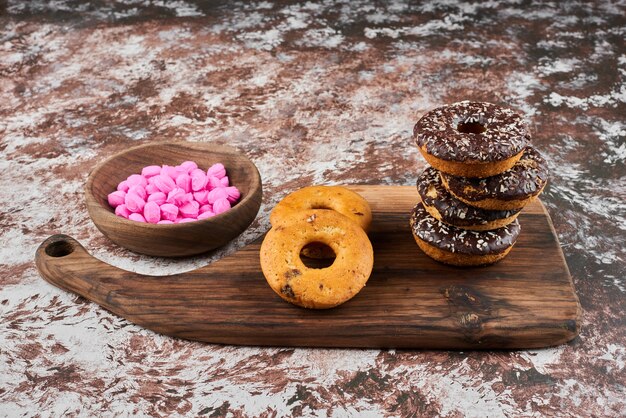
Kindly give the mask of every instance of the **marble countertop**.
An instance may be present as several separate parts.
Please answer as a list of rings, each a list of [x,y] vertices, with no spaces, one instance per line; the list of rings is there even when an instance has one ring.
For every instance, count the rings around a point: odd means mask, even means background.
[[[122,415],[287,416],[621,416],[626,415],[625,363],[626,133],[626,7],[623,1],[571,2],[534,4],[436,1],[417,6],[403,2],[335,1],[296,3],[283,2],[101,1],[86,3],[71,0],[22,2],[0,1],[0,285],[0,416]],[[314,183],[413,184],[424,163],[411,139],[412,126],[423,113],[439,105],[466,99],[502,103],[523,112],[532,126],[533,142],[549,161],[552,179],[542,198],[554,221],[584,312],[580,336],[571,343],[551,349],[511,352],[462,352],[264,348],[209,345],[172,339],[139,328],[76,296],[49,285],[39,277],[32,260],[37,244],[55,232],[74,236],[97,257],[123,269],[152,274],[169,274],[200,267],[250,242],[269,228],[268,212],[286,192]],[[244,235],[218,253],[177,261],[139,256],[110,243],[90,222],[81,192],[88,171],[105,156],[151,140],[184,139],[234,145],[245,151],[258,166],[264,181],[265,198],[258,218]]]

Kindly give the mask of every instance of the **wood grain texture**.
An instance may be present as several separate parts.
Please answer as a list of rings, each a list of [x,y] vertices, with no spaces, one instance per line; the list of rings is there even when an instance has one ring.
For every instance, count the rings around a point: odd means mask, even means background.
[[[103,234],[119,245],[136,252],[150,255],[172,257],[187,256],[206,252],[226,244],[244,231],[252,222],[258,213],[262,199],[262,182],[256,166],[244,154],[232,147],[214,144],[178,141],[174,142],[152,143],[132,148],[110,157],[99,164],[90,174],[85,187],[85,197],[88,210],[93,222]],[[115,215],[107,200],[108,194],[115,190],[118,184],[132,174],[140,173],[142,168],[149,165],[177,165],[188,160],[192,160],[205,170],[215,163],[222,163],[226,168],[230,182],[240,190],[241,198],[232,209],[214,217],[194,222],[169,225],[159,225],[132,221]]]
[[[268,286],[261,272],[259,258],[260,239],[224,259],[194,271],[165,277],[141,275],[120,270],[93,258],[72,238],[62,235],[51,236],[36,252],[36,263],[42,277],[57,286],[85,297],[134,323],[166,335],[214,343],[253,345],[326,347],[380,347],[458,349],[513,349],[551,346],[569,341],[578,335],[581,311],[554,229],[543,205],[538,200],[528,206],[520,216],[522,232],[515,247],[506,259],[493,266],[476,268],[458,268],[440,264],[425,256],[415,244],[408,225],[409,212],[417,200],[416,188],[407,186],[352,186],[371,203],[374,217],[370,234],[375,254],[374,270],[366,286],[355,298],[335,309],[316,311],[295,307],[281,300]]]

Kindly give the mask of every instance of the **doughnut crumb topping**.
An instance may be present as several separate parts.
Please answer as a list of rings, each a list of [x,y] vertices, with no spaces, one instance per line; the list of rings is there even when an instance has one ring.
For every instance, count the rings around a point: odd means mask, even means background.
[[[455,176],[443,173],[441,175],[448,188],[454,194],[466,200],[473,201],[491,198],[503,200],[518,200],[539,194],[547,184],[549,173],[547,163],[539,153],[533,147],[526,147],[520,160],[510,169],[498,175],[480,179]]]
[[[410,224],[414,234],[427,243],[439,249],[453,253],[472,255],[486,255],[502,253],[514,244],[521,230],[519,223],[517,219],[508,225],[504,227],[489,231],[477,231],[467,230],[448,225],[430,216],[420,202],[413,209],[410,220]]]
[[[497,220],[508,218],[520,212],[521,209],[511,210],[489,210],[477,208],[469,205],[457,199],[449,193],[442,183],[439,171],[432,167],[427,167],[417,180],[417,189],[424,205],[435,208],[441,216],[441,220],[446,223],[462,227],[477,225],[484,225]]]
[[[444,160],[462,162],[474,162],[485,163],[506,160],[520,153],[529,142],[530,136],[527,126],[520,115],[509,109],[489,103],[464,101],[434,109],[423,116],[414,127],[414,135],[417,145],[431,155]]]

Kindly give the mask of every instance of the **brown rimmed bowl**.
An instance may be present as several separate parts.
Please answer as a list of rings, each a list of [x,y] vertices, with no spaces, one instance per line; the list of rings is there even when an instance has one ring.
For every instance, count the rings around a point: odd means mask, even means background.
[[[118,245],[139,253],[155,256],[175,257],[188,256],[203,253],[224,245],[238,236],[252,223],[258,213],[262,198],[262,183],[260,175],[254,163],[239,151],[231,147],[207,143],[185,142],[163,142],[147,144],[132,148],[112,156],[102,162],[90,173],[85,188],[85,196],[88,212],[96,227],[106,236]],[[221,162],[226,168],[231,184],[237,187],[241,193],[239,201],[228,211],[208,219],[178,224],[152,224],[133,221],[115,215],[114,209],[109,206],[107,198],[108,194],[116,190],[117,185],[131,174],[140,173],[142,168],[149,165],[177,165],[188,160],[195,161],[199,167],[205,170],[215,163]]]

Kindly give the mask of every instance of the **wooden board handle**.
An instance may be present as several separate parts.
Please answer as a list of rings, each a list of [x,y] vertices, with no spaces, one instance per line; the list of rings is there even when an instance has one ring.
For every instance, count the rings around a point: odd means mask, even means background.
[[[120,288],[120,277],[129,284],[149,277],[117,268],[92,257],[79,242],[70,236],[62,234],[56,234],[48,238],[40,245],[36,251],[35,259],[36,265],[42,277],[50,283],[60,288],[77,294],[101,305],[114,313],[124,316],[125,310],[118,304],[112,303],[112,297],[115,293],[116,288]]]

